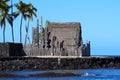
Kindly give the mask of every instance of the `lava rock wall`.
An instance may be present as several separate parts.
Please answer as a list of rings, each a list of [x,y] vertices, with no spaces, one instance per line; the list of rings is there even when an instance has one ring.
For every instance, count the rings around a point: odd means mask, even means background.
[[[0,58],[0,71],[14,71],[18,70],[16,71],[25,70],[60,70],[58,69],[62,70],[60,69],[67,70],[82,69],[92,69],[107,68],[120,68],[120,57],[107,57],[103,58],[99,57],[92,57],[76,58],[45,58],[29,57],[8,57],[4,58]]]

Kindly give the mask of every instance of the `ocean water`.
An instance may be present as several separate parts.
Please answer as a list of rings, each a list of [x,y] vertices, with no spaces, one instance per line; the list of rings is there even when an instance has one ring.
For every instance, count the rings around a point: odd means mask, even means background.
[[[79,70],[51,70],[35,71],[30,70],[20,71],[7,71],[9,72],[5,71],[7,72],[0,71],[0,80],[120,80],[120,69],[81,69]]]

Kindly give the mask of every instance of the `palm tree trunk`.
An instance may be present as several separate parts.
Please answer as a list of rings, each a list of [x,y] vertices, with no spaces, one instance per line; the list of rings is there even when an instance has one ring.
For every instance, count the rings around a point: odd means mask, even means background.
[[[25,45],[26,45],[27,39],[27,33],[26,31],[25,41]]]
[[[12,40],[14,44],[14,33],[13,26],[11,27],[12,31]]]
[[[12,40],[14,44],[14,34],[13,30],[14,32],[13,27],[13,20],[12,22],[12,27],[11,25],[12,33]],[[11,14],[13,14],[13,1],[11,0],[11,6],[12,6],[11,10]]]
[[[3,30],[3,43],[5,43],[5,30]]]
[[[5,26],[4,24],[3,33],[3,43],[5,43]]]
[[[25,46],[26,44],[27,40],[27,36],[29,40],[28,32],[29,26],[29,21],[28,19],[28,24],[26,28],[27,28],[26,31],[25,42]]]
[[[20,43],[22,43],[22,24],[23,16],[21,16],[21,20],[20,29]]]
[[[28,34],[27,32],[28,43],[29,41],[29,47],[30,45],[30,39]],[[28,32],[29,30],[29,26],[30,20],[28,20]]]

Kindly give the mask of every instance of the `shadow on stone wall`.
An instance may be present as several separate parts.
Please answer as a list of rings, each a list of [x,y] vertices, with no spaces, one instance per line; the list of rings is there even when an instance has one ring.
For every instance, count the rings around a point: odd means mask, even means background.
[[[22,43],[0,43],[0,57],[4,57],[15,56],[26,56],[25,52],[24,52]]]

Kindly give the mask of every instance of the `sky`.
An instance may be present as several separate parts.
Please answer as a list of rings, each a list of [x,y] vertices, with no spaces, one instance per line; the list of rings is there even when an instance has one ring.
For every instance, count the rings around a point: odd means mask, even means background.
[[[51,22],[80,22],[82,27],[82,37],[84,42],[86,42],[86,40],[91,41],[91,55],[120,55],[120,36],[119,38],[120,32],[120,0],[21,0],[27,3],[31,2],[37,9],[37,18],[33,18],[35,19],[31,22],[30,21],[29,36],[32,43],[32,27],[36,27],[36,22],[38,18],[39,20],[42,15],[43,17],[44,25],[46,21],[47,20]],[[14,30],[15,42],[18,43],[19,41],[19,33],[20,19],[20,15],[14,22]],[[11,33],[11,29],[10,25],[7,24],[6,31],[6,42],[11,42],[12,40]],[[24,21],[22,29],[22,43],[24,43],[25,37],[25,23],[28,23]],[[1,27],[0,32],[0,42],[4,41],[3,40],[2,32],[3,30]],[[16,3],[20,0],[13,0],[13,3]],[[15,11],[16,11],[15,7],[14,10]]]

